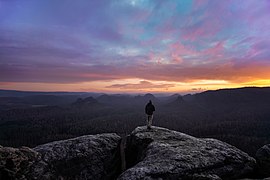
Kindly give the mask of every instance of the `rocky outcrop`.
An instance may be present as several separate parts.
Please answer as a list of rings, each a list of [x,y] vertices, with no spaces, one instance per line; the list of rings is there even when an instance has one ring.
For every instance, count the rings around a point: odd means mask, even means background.
[[[262,176],[266,177],[268,176],[269,178],[270,174],[270,144],[266,144],[268,145],[265,145],[259,149],[256,153],[256,157],[258,169],[258,173]]]
[[[106,180],[119,178],[119,180],[148,179],[189,179],[210,180],[230,179],[245,178],[248,174],[252,172],[255,165],[255,159],[251,158],[247,154],[232,146],[223,142],[213,139],[205,139],[197,138],[178,132],[158,127],[148,130],[144,127],[138,127],[128,136],[126,144],[126,163],[128,169],[119,176],[121,170],[120,145],[121,139],[118,135],[113,133],[109,134],[88,135],[66,140],[57,141],[38,146],[32,149],[25,147],[20,148],[0,147],[0,180],[19,179],[23,180],[30,179],[93,179],[97,180],[102,179]],[[264,157],[257,160],[266,163],[264,167],[269,167],[267,156],[269,151],[269,146],[267,145],[257,152],[257,157]]]
[[[57,141],[42,145],[39,146],[33,149],[25,148],[15,149],[17,148],[0,148],[0,179],[98,179],[114,179],[120,172],[120,158],[119,151],[120,137],[115,134],[101,134],[99,135],[89,135],[61,141]]]
[[[127,140],[127,147],[126,152],[127,166],[130,168],[120,175],[119,180],[146,179],[235,179],[244,177],[253,171],[256,161],[245,153],[230,145],[214,139],[199,139],[179,132],[168,130],[169,129],[155,127],[151,130],[146,130],[146,127],[137,127],[130,135]]]

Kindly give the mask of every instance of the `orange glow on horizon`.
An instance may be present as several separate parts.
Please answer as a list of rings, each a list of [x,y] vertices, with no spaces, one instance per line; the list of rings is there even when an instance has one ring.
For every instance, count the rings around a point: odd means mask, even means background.
[[[248,82],[235,83],[223,80],[200,80],[189,82],[179,82],[157,81],[152,81],[137,79],[123,79],[125,80],[101,81],[90,82],[74,83],[67,84],[47,83],[31,83],[23,82],[17,83],[13,82],[3,83],[0,84],[0,89],[20,90],[25,91],[56,91],[79,92],[92,92],[115,93],[144,93],[148,92],[157,93],[195,93],[204,91],[209,90],[214,90],[228,88],[251,87],[266,87],[270,85],[270,79],[255,80]]]

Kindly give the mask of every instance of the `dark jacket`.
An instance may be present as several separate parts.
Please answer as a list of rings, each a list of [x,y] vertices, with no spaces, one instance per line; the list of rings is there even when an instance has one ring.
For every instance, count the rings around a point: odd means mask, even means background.
[[[145,106],[145,113],[148,115],[153,115],[153,113],[155,110],[155,109],[154,105],[150,102]]]

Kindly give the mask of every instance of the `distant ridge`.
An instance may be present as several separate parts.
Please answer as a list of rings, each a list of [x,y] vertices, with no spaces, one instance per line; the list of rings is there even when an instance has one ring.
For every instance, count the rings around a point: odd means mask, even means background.
[[[75,101],[77,102],[72,103],[73,106],[85,106],[98,104],[98,101],[92,97],[91,96],[84,99],[80,98],[79,98]]]
[[[47,91],[26,91],[12,90],[8,90],[0,89],[0,97],[21,97],[37,95],[82,95],[91,96],[89,95],[96,97],[102,94],[103,93],[87,92],[77,92],[59,91],[51,91],[53,92]]]
[[[265,89],[270,90],[270,86],[264,87],[249,86],[245,87],[241,87],[235,88],[224,88],[213,90],[207,90],[196,94],[199,94],[205,92],[221,91],[232,90],[238,90],[253,89]]]
[[[156,97],[156,93],[152,94],[153,93],[147,93],[140,95],[131,95],[134,93],[128,93],[120,94],[122,93],[114,94],[109,94],[97,92],[88,92],[80,91],[82,92],[63,91],[30,91],[18,90],[0,89],[0,97],[7,96],[17,96],[34,95],[42,95],[46,94],[55,95],[74,95],[89,94],[93,94],[97,96],[105,95],[120,96],[143,96],[148,97],[152,96]],[[224,88],[213,90],[208,90],[197,93],[194,94],[198,94],[206,92],[222,91],[235,90],[256,89],[260,89],[269,90],[270,88],[270,86],[264,87],[258,87],[254,86],[251,87],[247,86],[249,87],[230,88]],[[168,98],[170,96],[172,97],[180,95],[177,93],[175,93],[171,95],[166,95]],[[186,95],[190,94],[191,93],[187,93]],[[166,96],[164,95],[160,97]],[[157,97],[159,94],[158,92]]]

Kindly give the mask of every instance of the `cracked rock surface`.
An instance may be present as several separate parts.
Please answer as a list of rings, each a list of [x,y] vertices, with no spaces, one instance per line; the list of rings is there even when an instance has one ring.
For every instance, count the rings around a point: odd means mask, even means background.
[[[58,141],[53,142],[38,146],[32,149],[28,148],[19,148],[0,147],[0,179],[79,179],[97,179],[95,180],[104,179],[115,179],[120,172],[120,164],[119,145],[121,137],[116,134],[100,134],[98,135],[88,135],[66,140]]]
[[[137,127],[129,136],[127,140],[127,147],[126,154],[127,164],[130,168],[120,175],[119,180],[152,179],[235,179],[244,177],[253,171],[256,162],[255,159],[238,149],[226,143],[213,139],[207,139],[197,138],[178,132],[158,127],[154,127],[150,130],[147,130],[146,127]]]

